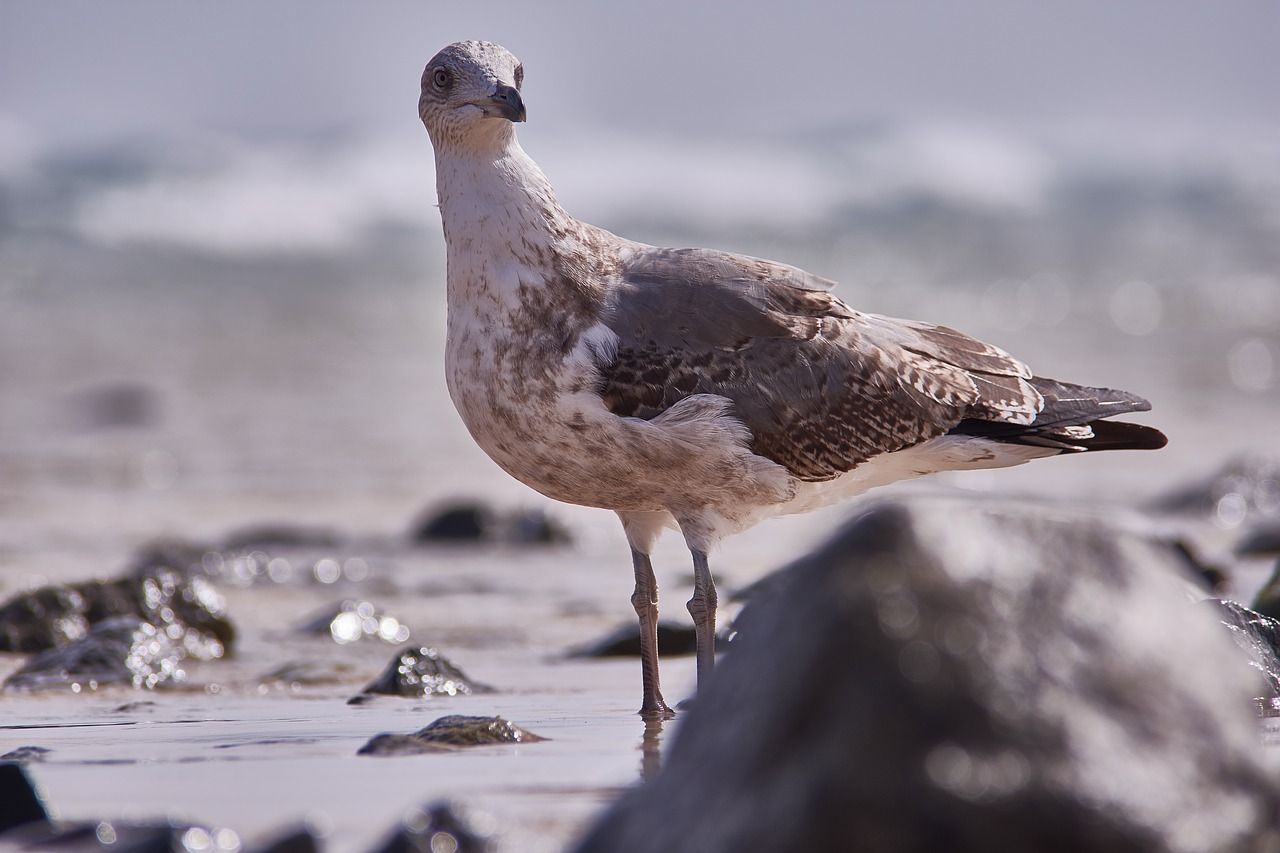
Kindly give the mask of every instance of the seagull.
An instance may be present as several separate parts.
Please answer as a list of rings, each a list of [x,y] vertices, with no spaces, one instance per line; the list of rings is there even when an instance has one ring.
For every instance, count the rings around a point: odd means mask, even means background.
[[[695,624],[697,681],[703,686],[714,665],[717,596],[707,556],[716,543],[769,517],[814,510],[890,483],[936,472],[1003,467],[1046,456],[1113,449],[1158,449],[1167,439],[1153,427],[1101,419],[1151,408],[1147,401],[1130,393],[1043,379],[1007,352],[946,327],[856,311],[831,292],[834,283],[786,264],[710,249],[661,248],[634,242],[573,218],[560,206],[549,180],[517,142],[515,124],[526,120],[521,62],[500,44],[464,40],[443,48],[423,70],[419,111],[434,148],[439,207],[447,249],[446,375],[451,400],[476,443],[508,474],[551,499],[615,511],[630,545],[635,584],[631,600],[640,622],[644,719],[665,719],[674,715],[661,694],[657,646],[658,590],[649,554],[665,528],[679,529],[692,555],[695,588],[687,606]]]

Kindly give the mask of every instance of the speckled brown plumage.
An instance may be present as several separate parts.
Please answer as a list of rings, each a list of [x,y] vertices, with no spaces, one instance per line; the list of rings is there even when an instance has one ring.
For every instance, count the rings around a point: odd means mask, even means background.
[[[878,455],[911,446],[948,432],[966,417],[993,417],[1007,420],[1038,409],[1038,393],[1023,380],[1030,372],[1006,353],[949,329],[860,314],[820,287],[822,282],[792,267],[708,250],[650,250],[640,252],[623,267],[622,285],[611,292],[606,324],[620,337],[615,357],[601,365],[601,393],[610,412],[649,419],[691,394],[714,394],[729,398],[751,433],[751,449],[806,481],[829,480]]]
[[[649,556],[664,526],[678,525],[693,556],[695,584],[689,607],[697,633],[699,681],[713,663],[716,594],[706,554],[718,540],[771,516],[808,511],[899,480],[940,471],[1008,466],[1067,451],[1160,446],[1159,431],[1121,423],[1094,429],[1098,418],[1148,408],[1134,395],[1037,379],[1025,365],[999,349],[944,327],[856,312],[830,292],[830,282],[784,264],[704,249],[665,249],[639,244],[577,220],[559,206],[551,183],[516,141],[513,123],[525,120],[522,65],[499,44],[461,41],[437,53],[424,71],[419,109],[435,149],[437,192],[446,241],[448,315],[445,368],[450,397],[478,447],[513,477],[553,499],[614,510],[626,530],[637,585],[632,600],[642,628],[644,715],[670,716],[658,686],[656,584]]]

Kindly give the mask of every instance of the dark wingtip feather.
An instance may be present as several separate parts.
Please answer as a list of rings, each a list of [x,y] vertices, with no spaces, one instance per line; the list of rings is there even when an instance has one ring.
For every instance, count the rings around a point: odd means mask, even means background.
[[[1083,436],[1071,431],[1072,427],[1056,426],[1024,426],[971,419],[965,419],[953,428],[950,433],[984,438],[1005,443],[1049,448],[1065,452],[1088,452],[1106,450],[1157,450],[1167,445],[1167,438],[1160,430],[1140,424],[1102,420],[1096,420],[1073,427],[1089,427],[1093,435]]]
[[[1158,429],[1148,426],[1134,423],[1099,420],[1089,424],[1095,436],[1080,442],[1086,451],[1122,449],[1145,450],[1156,450],[1165,447],[1168,442],[1167,436]]]
[[[1006,443],[1045,447],[1066,452],[1080,452],[1123,449],[1148,450],[1160,449],[1167,444],[1167,437],[1158,429],[1138,424],[1105,420],[1112,416],[1151,410],[1147,400],[1125,391],[1076,385],[1035,377],[1030,381],[1043,397],[1043,407],[1033,423],[1023,425],[969,418],[962,421],[950,432],[987,438]],[[1080,435],[1087,429],[1090,434]]]

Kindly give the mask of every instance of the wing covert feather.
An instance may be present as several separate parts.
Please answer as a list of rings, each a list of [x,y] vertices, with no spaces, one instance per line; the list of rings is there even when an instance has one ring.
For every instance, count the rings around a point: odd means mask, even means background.
[[[619,338],[615,356],[601,367],[604,402],[615,414],[650,419],[691,394],[716,394],[733,400],[735,413],[752,432],[752,450],[787,467],[795,476],[808,480],[831,479],[870,458],[944,434],[966,417],[1029,424],[1043,403],[1038,392],[1026,381],[1031,371],[1004,352],[951,329],[855,312],[827,290],[831,283],[785,265],[709,250],[641,250],[624,263],[619,284],[610,294],[605,322]]]

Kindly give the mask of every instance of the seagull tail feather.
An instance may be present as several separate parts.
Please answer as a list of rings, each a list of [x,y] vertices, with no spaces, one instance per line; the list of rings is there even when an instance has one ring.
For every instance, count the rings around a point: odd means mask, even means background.
[[[1149,401],[1128,392],[1077,385],[1036,377],[1029,381],[1044,397],[1044,406],[1032,423],[1023,425],[967,417],[950,430],[951,434],[975,436],[1005,443],[1044,447],[1065,452],[1078,452],[1129,449],[1152,450],[1164,447],[1168,439],[1159,429],[1131,422],[1103,420],[1112,416],[1150,410]]]

